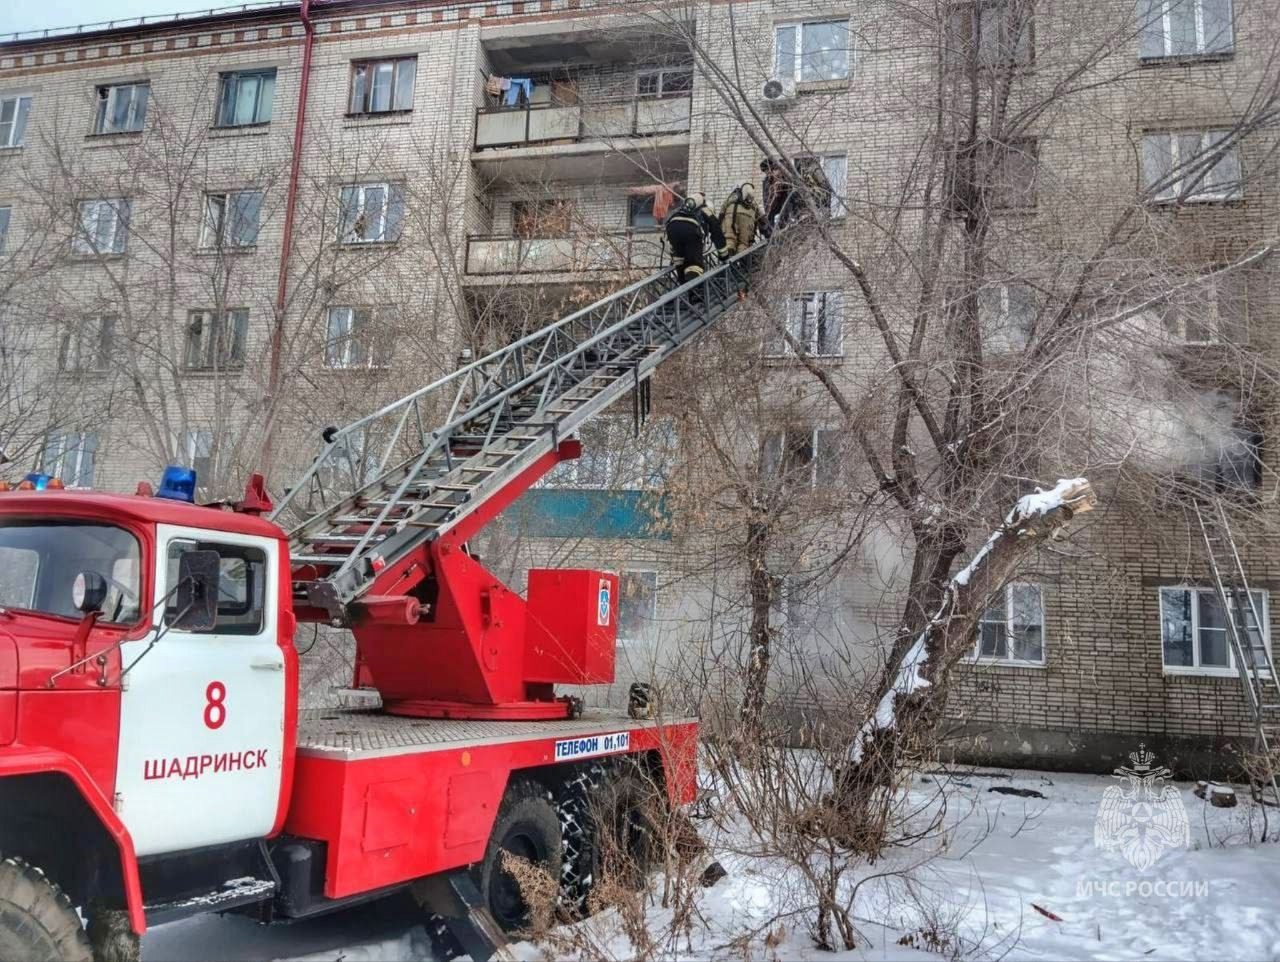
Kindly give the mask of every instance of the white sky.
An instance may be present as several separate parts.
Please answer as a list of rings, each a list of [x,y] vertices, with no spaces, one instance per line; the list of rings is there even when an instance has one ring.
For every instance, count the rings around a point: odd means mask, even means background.
[[[94,22],[214,8],[228,6],[233,0],[109,0],[14,0],[0,0],[0,34],[51,27],[63,27]]]

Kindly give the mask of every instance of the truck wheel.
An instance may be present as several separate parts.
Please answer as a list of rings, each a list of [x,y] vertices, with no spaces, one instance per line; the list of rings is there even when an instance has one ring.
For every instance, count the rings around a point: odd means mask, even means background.
[[[595,834],[592,856],[591,875],[596,881],[606,873],[631,889],[640,889],[657,861],[662,835],[665,798],[651,780],[633,763],[625,763],[613,771],[593,795],[591,803]]]
[[[93,962],[89,939],[70,900],[41,870],[16,857],[8,857],[0,861],[0,959],[39,962]]]
[[[561,879],[561,906],[571,918],[581,918],[587,914],[587,902],[598,868],[596,855],[597,841],[591,806],[609,775],[609,769],[601,763],[590,763],[583,766],[567,780],[560,793],[557,808],[563,846],[563,857]]]
[[[139,962],[141,953],[141,940],[132,929],[127,912],[113,909],[95,909],[91,914],[88,926],[88,934],[93,953],[94,962]]]
[[[484,859],[475,869],[476,883],[494,919],[505,932],[528,928],[533,919],[533,913],[516,878],[503,868],[502,852],[508,852],[543,869],[559,882],[563,850],[559,820],[550,794],[544,787],[528,781],[517,781],[508,789],[496,817]]]

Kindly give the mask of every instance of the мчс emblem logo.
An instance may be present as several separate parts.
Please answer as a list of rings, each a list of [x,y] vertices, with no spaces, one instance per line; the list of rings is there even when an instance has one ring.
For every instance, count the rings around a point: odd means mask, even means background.
[[[1123,782],[1106,788],[1095,822],[1095,844],[1104,851],[1118,851],[1139,871],[1147,870],[1168,848],[1187,848],[1190,843],[1189,823],[1187,813],[1177,788],[1167,782],[1171,774],[1167,768],[1152,766],[1155,756],[1140,744],[1139,750],[1129,755],[1131,766],[1116,768],[1114,775]]]

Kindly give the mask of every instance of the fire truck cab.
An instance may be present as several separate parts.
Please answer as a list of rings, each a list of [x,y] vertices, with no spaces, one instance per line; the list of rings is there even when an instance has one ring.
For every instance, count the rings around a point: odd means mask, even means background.
[[[327,912],[410,886],[427,912],[451,926],[433,930],[442,943],[483,957],[502,939],[497,931],[521,928],[528,909],[499,863],[504,849],[561,873],[562,901],[580,903],[593,872],[591,832],[615,831],[624,845],[631,829],[587,817],[591,795],[638,819],[648,803],[676,805],[693,799],[696,723],[593,712],[560,719],[413,717],[366,709],[300,710],[295,605],[289,543],[283,529],[253,512],[193,504],[162,489],[157,497],[26,488],[0,493],[0,958],[131,959],[147,926],[210,910],[251,913],[263,923]],[[583,607],[583,623],[616,623],[616,578],[606,572],[558,572],[562,608]]]

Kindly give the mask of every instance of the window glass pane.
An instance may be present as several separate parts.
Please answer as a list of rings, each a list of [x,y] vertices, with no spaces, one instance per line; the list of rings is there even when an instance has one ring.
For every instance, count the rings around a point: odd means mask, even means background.
[[[811,23],[802,25],[801,80],[806,81],[841,79],[848,77],[849,55],[848,24],[846,20],[827,23]]]
[[[843,155],[834,155],[822,158],[823,171],[831,187],[831,198],[830,213],[832,217],[841,216],[846,212],[844,200],[846,191],[847,171],[847,157]]]
[[[351,96],[348,112],[355,113],[365,112],[367,108],[366,93],[368,67],[364,65],[358,65],[353,69]]]
[[[785,78],[796,76],[796,26],[786,26],[777,28],[776,35],[775,62],[776,69],[779,76]]]
[[[1166,10],[1169,38],[1169,52],[1174,56],[1193,54],[1198,51],[1196,24],[1196,0],[1168,0]]]
[[[1011,634],[1013,638],[1012,654],[1013,659],[1040,662],[1043,657],[1043,605],[1042,590],[1036,585],[1015,584],[1011,588],[1012,603],[1011,622]]]
[[[234,123],[242,125],[254,123],[259,92],[259,78],[255,75],[244,75],[237,78],[237,92],[234,116]]]
[[[1176,184],[1167,182],[1173,165],[1171,138],[1166,134],[1149,134],[1143,138],[1143,165],[1146,187],[1151,188],[1160,185],[1159,189],[1154,196],[1158,199],[1165,199],[1175,196]]]
[[[259,549],[202,542],[171,542],[168,549],[166,591],[172,591],[178,584],[179,562],[182,553],[195,550],[213,550],[220,555],[218,602],[213,634],[256,635],[262,631],[265,621],[264,613],[267,588],[266,554]],[[166,605],[165,622],[170,625],[180,615],[175,594]]]
[[[399,62],[396,69],[396,86],[394,102],[395,110],[407,110],[412,109],[413,103],[416,68],[416,59],[407,59]]]
[[[650,194],[632,196],[629,200],[628,223],[631,228],[650,229],[658,227],[654,210],[655,196]]]
[[[1201,0],[1202,8],[1203,38],[1203,50],[1210,53],[1231,51],[1234,46],[1231,4],[1230,0]]]
[[[1200,664],[1205,667],[1228,667],[1226,624],[1225,614],[1215,592],[1202,590],[1198,592],[1198,609]]]
[[[979,653],[981,657],[994,657],[1003,658],[1007,656],[1007,633],[1005,623],[1001,620],[985,620],[980,623],[979,630]],[[1003,615],[1002,611],[994,608],[989,614]]]
[[[1235,145],[1230,145],[1217,161],[1206,179],[1206,189],[1211,193],[1235,197],[1241,193],[1241,173],[1237,149]],[[1210,148],[1215,148],[1228,136],[1226,132],[1215,132],[1209,135]]]
[[[379,112],[391,110],[392,101],[393,63],[384,62],[373,66],[372,90],[370,100],[370,112]]]
[[[257,122],[266,123],[271,121],[273,114],[274,91],[276,78],[276,74],[274,70],[261,75],[258,103],[255,118]]]
[[[1199,133],[1183,133],[1172,136],[1175,154],[1174,170],[1180,181],[1178,193],[1189,192],[1189,196],[1210,191],[1210,175],[1196,159],[1202,154],[1203,136]]]
[[[660,75],[657,71],[651,72],[641,73],[637,75],[637,94],[642,97],[649,96],[655,96],[659,93]]]
[[[1160,590],[1163,662],[1166,666],[1189,667],[1194,665],[1191,610],[1191,592],[1185,589],[1172,588]]]
[[[361,220],[361,228],[358,233],[361,240],[375,241],[384,239],[385,225],[384,219],[385,215],[386,189],[381,186],[364,187],[363,194],[363,205],[360,216]]]
[[[9,141],[10,146],[22,146],[25,142],[25,131],[33,98],[27,97],[17,99],[17,109]]]
[[[0,207],[0,253],[4,252],[6,245],[11,216],[11,207]]]
[[[399,239],[402,230],[404,218],[404,190],[402,185],[391,185],[388,190],[385,228],[381,239],[391,242]]]
[[[351,330],[352,308],[336,307],[331,309],[329,314],[325,362],[328,367],[345,367],[348,342],[347,338]]]
[[[237,246],[251,246],[257,243],[260,210],[262,199],[262,193],[254,191],[245,191],[232,195],[232,217],[228,227],[228,239],[231,244]]]
[[[1138,0],[1138,26],[1140,37],[1140,56],[1144,58],[1160,57],[1166,55],[1163,13],[1163,0]]]
[[[684,70],[669,70],[662,73],[661,87],[663,95],[673,95],[688,92],[692,90],[693,76],[692,71]]]

